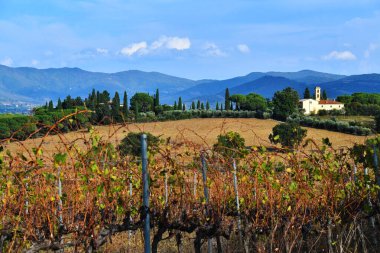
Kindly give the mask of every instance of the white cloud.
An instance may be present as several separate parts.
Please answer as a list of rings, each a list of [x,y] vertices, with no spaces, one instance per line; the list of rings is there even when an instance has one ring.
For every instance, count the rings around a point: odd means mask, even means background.
[[[215,43],[206,43],[203,48],[208,56],[213,56],[220,57],[228,55],[220,49]]]
[[[162,36],[157,40],[152,43],[150,47],[153,51],[154,50],[164,47],[168,49],[173,49],[181,51],[184,50],[189,49],[191,46],[191,42],[189,38],[185,37],[182,38],[178,37],[172,37]]]
[[[364,56],[366,58],[370,58],[371,53],[377,49],[378,47],[379,49],[379,45],[374,43],[370,43],[370,44],[367,49],[366,51],[365,49]]]
[[[13,63],[14,63],[12,58],[8,57],[6,58],[5,58],[2,60],[1,60],[0,64],[2,65],[9,66],[9,67],[13,65]]]
[[[250,47],[249,49],[248,45],[244,44],[239,44],[238,46],[237,44],[237,49],[242,53],[249,53],[250,51]]]
[[[351,60],[355,60],[358,58],[350,51],[333,51],[328,54],[322,57],[322,59],[327,60],[341,60],[346,61]]]
[[[143,41],[141,42],[132,44],[127,47],[121,48],[123,49],[119,52],[122,54],[127,56],[131,56],[137,53],[141,55],[147,53],[147,42]]]
[[[96,51],[98,54],[107,55],[109,51],[107,50],[109,49],[101,48],[96,48]]]
[[[39,64],[39,61],[35,59],[33,59],[31,63],[34,67],[35,66]]]
[[[191,42],[189,38],[185,37],[173,37],[161,36],[160,38],[154,41],[148,46],[148,42],[144,41],[138,43],[134,43],[124,48],[120,51],[120,53],[127,56],[131,56],[137,53],[141,55],[143,55],[148,54],[160,49],[165,49],[182,51],[190,48],[191,46]]]

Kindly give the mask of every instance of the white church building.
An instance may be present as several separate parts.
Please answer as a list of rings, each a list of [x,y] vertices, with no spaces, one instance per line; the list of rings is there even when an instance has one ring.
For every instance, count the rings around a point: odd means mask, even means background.
[[[321,110],[328,110],[326,111],[333,110],[340,110],[344,109],[344,104],[336,101],[334,100],[321,100],[321,88],[316,86],[315,91],[315,99],[301,99],[299,103],[300,103],[300,107],[304,110],[304,115],[309,115],[313,113],[316,114]]]

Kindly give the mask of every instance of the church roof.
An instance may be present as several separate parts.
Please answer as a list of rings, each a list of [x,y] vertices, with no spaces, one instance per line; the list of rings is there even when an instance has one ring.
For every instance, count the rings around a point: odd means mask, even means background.
[[[320,99],[319,104],[344,104],[333,100],[321,100]]]

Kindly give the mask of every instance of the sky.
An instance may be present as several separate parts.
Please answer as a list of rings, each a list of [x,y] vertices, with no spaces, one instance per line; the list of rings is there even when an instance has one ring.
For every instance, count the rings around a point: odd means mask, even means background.
[[[90,0],[11,0],[0,0],[0,64],[15,67],[55,68],[68,67],[78,67],[86,70],[110,73],[134,69],[146,71],[156,71],[172,75],[193,79],[223,79],[246,74],[256,71],[296,71],[306,69],[347,75],[369,73],[380,73],[380,0],[203,0]]]

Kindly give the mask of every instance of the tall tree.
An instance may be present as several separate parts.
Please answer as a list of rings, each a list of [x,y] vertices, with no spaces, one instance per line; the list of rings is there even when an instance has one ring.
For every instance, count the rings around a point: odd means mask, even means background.
[[[57,103],[57,107],[55,108],[59,109],[63,109],[61,99],[59,98]]]
[[[226,88],[225,93],[225,108],[226,110],[230,110],[231,109],[230,100],[230,95],[229,90],[230,89]]]
[[[174,103],[173,109],[176,110],[178,109],[177,102],[176,100]]]
[[[143,112],[152,111],[153,107],[153,97],[151,96],[147,93],[137,93],[131,98],[130,102],[131,108],[136,108],[136,104],[139,112]]]
[[[201,110],[204,110],[205,109],[204,104],[202,101],[201,106]]]
[[[48,105],[48,109],[49,111],[53,111],[54,109],[53,102],[54,101],[50,100]]]
[[[206,103],[206,110],[210,110],[210,105],[208,100]]]
[[[160,105],[160,104],[159,89],[156,89],[155,98],[155,106],[154,104],[155,107]]]
[[[128,101],[128,96],[126,91],[124,91],[123,102],[123,112],[124,116],[128,116],[129,112]]]
[[[185,111],[186,110],[186,106],[187,105],[183,104],[182,109],[182,111]]]
[[[197,102],[197,109],[200,110],[201,108],[201,103],[199,99]]]
[[[303,95],[304,99],[310,99],[311,98],[311,94],[309,88],[306,88],[304,92],[304,97]]]
[[[282,120],[286,120],[287,117],[294,113],[298,112],[299,95],[298,95],[297,91],[289,87],[288,87],[281,91],[277,91],[274,95],[273,100],[272,98],[273,104],[273,115],[275,119]]]
[[[235,94],[229,97],[231,98],[229,99],[231,102],[231,107],[232,109],[232,104],[234,101],[235,105],[235,110],[240,110],[241,104],[245,102],[246,98],[246,96],[241,94]]]
[[[178,108],[177,106],[178,110],[182,110],[182,99],[180,96],[178,100],[178,106],[177,104]]]
[[[327,95],[326,90],[323,90],[321,99],[323,100],[327,100]]]
[[[122,118],[120,114],[120,97],[118,93],[119,92],[115,92],[114,98],[112,100],[111,109],[111,113],[113,118],[116,122],[120,122]]]
[[[191,108],[193,110],[195,110],[196,106],[195,108],[195,103],[196,102],[192,101]]]
[[[265,98],[258,94],[254,93],[251,93],[247,95],[246,94],[245,98],[241,104],[239,109],[251,111],[264,111],[267,107],[267,101]]]
[[[219,103],[217,101],[216,105],[216,109],[218,112],[219,108]]]

